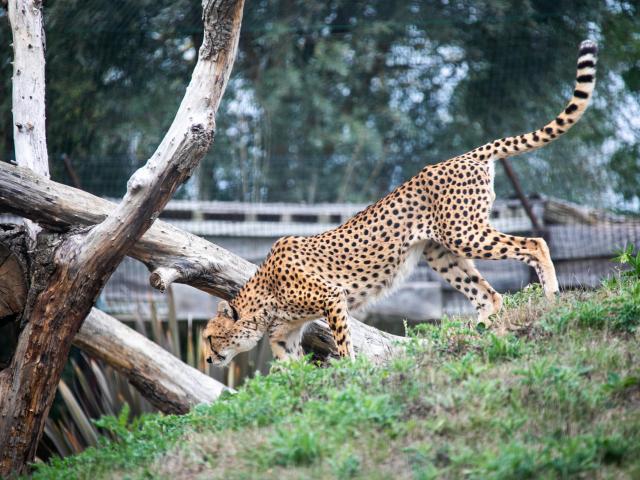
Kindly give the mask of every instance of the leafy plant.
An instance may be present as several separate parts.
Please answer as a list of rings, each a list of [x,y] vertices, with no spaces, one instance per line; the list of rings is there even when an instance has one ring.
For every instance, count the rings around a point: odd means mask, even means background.
[[[310,465],[321,453],[321,447],[322,443],[316,432],[309,428],[303,429],[297,428],[291,431],[283,429],[278,429],[276,433],[272,438],[269,445],[270,459],[272,464],[285,466],[294,465]]]
[[[617,256],[613,260],[628,268],[621,273],[624,276],[640,279],[640,249],[636,249],[635,245],[629,244],[624,249],[617,252]],[[634,251],[636,252],[634,257]]]
[[[607,377],[607,381],[603,386],[603,390],[613,395],[623,395],[627,392],[634,389],[640,391],[640,370],[638,370],[636,374],[628,375],[621,375],[615,372],[610,372]]]
[[[84,448],[98,446],[99,439],[103,434],[110,438],[115,438],[112,434],[94,423],[94,419],[107,415],[116,415],[124,410],[132,417],[154,411],[153,407],[128,383],[127,379],[111,368],[81,352],[75,352],[70,361],[71,373],[66,375],[67,380],[60,380],[57,400],[54,404],[52,415],[46,420],[43,440],[41,441],[39,455],[44,458],[53,455],[64,456],[81,452]]]
[[[467,378],[477,374],[483,369],[482,365],[478,364],[476,355],[468,351],[464,356],[457,360],[445,363],[443,366],[450,374],[453,379],[458,380],[464,380]]]
[[[617,293],[606,298],[598,298],[575,302],[570,305],[566,305],[546,315],[542,322],[544,329],[562,332],[575,325],[583,328],[596,329],[609,329],[615,332],[623,332],[632,333],[636,331],[640,325],[640,283],[629,277],[624,277],[614,285],[607,284],[606,288],[612,289]]]
[[[341,479],[346,479],[355,477],[358,473],[361,467],[361,462],[358,456],[353,454],[349,454],[340,459],[333,465],[336,478]]]
[[[522,343],[518,338],[511,334],[503,337],[490,333],[487,337],[488,340],[483,350],[484,354],[489,362],[495,362],[501,360],[513,359],[519,357],[522,353]]]
[[[503,299],[503,308],[516,308],[527,304],[543,296],[543,291],[542,286],[538,283],[531,283],[521,290],[504,296]]]

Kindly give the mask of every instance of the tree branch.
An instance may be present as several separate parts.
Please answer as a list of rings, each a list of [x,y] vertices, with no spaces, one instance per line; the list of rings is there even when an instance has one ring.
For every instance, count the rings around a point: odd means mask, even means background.
[[[234,295],[253,273],[256,267],[249,262],[197,236],[188,233],[162,221],[156,221],[144,235],[131,249],[128,254],[144,263],[153,274],[150,283],[156,288],[162,289],[174,282],[185,283],[222,298],[228,298]],[[37,222],[51,231],[66,232],[72,227],[89,226],[99,223],[115,208],[115,204],[80,190],[41,177],[28,170],[0,161],[0,210],[13,213]]]
[[[23,1],[11,0],[8,5],[8,16],[11,25],[14,57],[13,64],[12,93],[14,146],[17,164],[48,178],[49,174],[48,156],[46,142],[45,113],[45,61],[44,57],[45,41],[42,17],[42,0]],[[39,227],[26,220],[25,225],[27,230],[30,247],[34,246]]]
[[[190,83],[172,124],[163,140],[145,166],[135,172],[129,180],[125,196],[116,209],[102,222],[91,230],[83,244],[79,263],[93,259],[99,250],[101,263],[108,263],[113,259],[122,258],[131,245],[144,233],[158,216],[178,186],[184,182],[207,152],[212,142],[215,128],[215,115],[228,80],[236,51],[242,14],[234,14],[234,9],[243,2],[209,0],[203,3],[203,16],[205,28],[205,37]],[[109,250],[102,249],[109,238]]]

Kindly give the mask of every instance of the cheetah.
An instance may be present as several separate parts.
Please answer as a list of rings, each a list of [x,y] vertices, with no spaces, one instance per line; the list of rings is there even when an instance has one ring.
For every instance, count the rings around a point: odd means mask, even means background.
[[[391,291],[423,259],[451,285],[465,295],[478,312],[477,321],[489,325],[489,317],[501,310],[502,298],[482,276],[473,263],[473,259],[516,259],[534,268],[547,298],[552,299],[558,291],[558,282],[545,239],[513,236],[496,231],[488,221],[494,197],[494,161],[534,150],[551,142],[566,132],[581,118],[589,103],[595,84],[597,45],[589,40],[580,43],[576,83],[571,100],[558,116],[539,130],[493,141],[441,163],[427,166],[412,178],[335,229],[311,237],[285,237],[276,241],[263,264],[231,301],[220,301],[215,317],[209,321],[203,332],[207,362],[224,366],[238,353],[253,348],[263,335],[267,333],[275,359],[299,358],[302,354],[301,339],[306,324],[321,317],[326,318],[340,356],[354,358],[348,321],[349,312],[360,309]]]

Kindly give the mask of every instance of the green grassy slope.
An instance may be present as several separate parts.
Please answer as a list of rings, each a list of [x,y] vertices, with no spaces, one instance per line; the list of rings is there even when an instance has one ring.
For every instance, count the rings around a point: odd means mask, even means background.
[[[260,376],[248,382],[240,391],[182,417],[152,415],[131,426],[113,417],[101,420],[102,426],[116,432],[121,440],[35,469],[34,478],[216,478],[233,479],[266,478],[496,478],[640,478],[640,282],[628,279],[608,283],[596,292],[566,293],[550,306],[535,287],[507,298],[495,330],[479,333],[457,320],[446,320],[439,326],[425,326],[417,331],[404,353],[386,366],[373,366],[364,359],[337,362],[327,369],[302,362],[277,366],[269,376]]]

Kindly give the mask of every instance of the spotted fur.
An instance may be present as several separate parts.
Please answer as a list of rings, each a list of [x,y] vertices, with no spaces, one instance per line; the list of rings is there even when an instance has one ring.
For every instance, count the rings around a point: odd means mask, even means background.
[[[494,161],[534,150],[561,136],[581,118],[590,100],[595,83],[597,48],[594,42],[584,41],[580,46],[575,90],[566,108],[553,120],[539,130],[493,141],[442,163],[425,167],[416,175],[383,198],[335,229],[310,237],[285,237],[275,243],[265,262],[231,302],[221,302],[216,317],[211,319],[203,333],[210,363],[225,364],[237,353],[252,348],[266,332],[274,354],[279,360],[302,355],[300,343],[305,324],[320,317],[327,318],[340,356],[354,357],[348,322],[349,312],[363,307],[368,303],[386,293],[424,257],[429,265],[472,302],[478,313],[478,321],[488,323],[489,317],[500,310],[503,300],[474,266],[473,259],[517,259],[535,268],[547,298],[552,298],[559,288],[547,244],[543,239],[512,236],[497,231],[489,223],[490,208],[495,197],[493,187]]]

